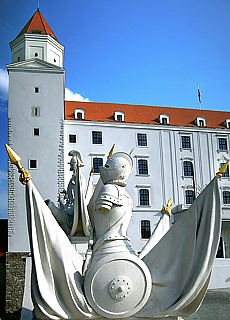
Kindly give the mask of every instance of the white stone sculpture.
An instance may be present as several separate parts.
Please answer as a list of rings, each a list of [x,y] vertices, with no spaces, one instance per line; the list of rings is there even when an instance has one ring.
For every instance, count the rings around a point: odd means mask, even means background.
[[[90,212],[92,227],[85,263],[80,255],[75,251],[66,235],[60,227],[33,184],[28,174],[22,167],[18,159],[12,160],[18,167],[21,176],[21,180],[26,186],[26,194],[28,221],[32,258],[32,281],[31,288],[35,314],[38,319],[118,319],[177,319],[181,316],[188,316],[194,313],[199,307],[206,292],[219,241],[221,221],[221,211],[218,178],[214,178],[184,214],[168,231],[158,242],[148,248],[142,259],[136,255],[126,234],[127,227],[131,217],[132,203],[130,196],[125,191],[126,180],[132,171],[132,159],[127,153],[119,152],[112,155],[101,170],[101,179],[104,184],[94,199],[94,210]]]
[[[70,170],[73,174],[68,184],[67,191],[63,190],[64,197],[61,195],[59,195],[59,204],[58,208],[49,198],[45,201],[47,205],[50,209],[55,218],[66,234],[72,236],[76,235],[81,236],[89,236],[91,227],[90,221],[87,208],[87,197],[90,195],[87,193],[85,179],[81,172],[80,173],[80,168],[84,166],[81,153],[78,151],[73,150],[69,152],[69,156],[73,156],[72,157],[69,163],[70,165]]]

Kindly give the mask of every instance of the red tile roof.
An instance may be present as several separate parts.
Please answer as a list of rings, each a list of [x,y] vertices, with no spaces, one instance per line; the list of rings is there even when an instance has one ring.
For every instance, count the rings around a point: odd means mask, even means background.
[[[33,34],[33,33],[40,34],[50,35],[58,41],[58,40],[54,33],[39,10],[39,8],[23,28],[16,38],[26,33]]]
[[[206,119],[206,127],[211,128],[226,128],[225,120],[230,118],[230,113],[228,112],[204,110],[192,109],[165,107],[153,106],[133,105],[109,103],[87,102],[65,101],[65,120],[74,120],[74,109],[81,109],[85,110],[85,120],[91,121],[108,122],[115,122],[114,117],[114,111],[120,111],[124,112],[125,123],[145,124],[160,125],[159,120],[159,116],[166,113],[169,117],[169,125],[174,126],[193,127],[197,126],[195,121],[197,117],[202,117]]]

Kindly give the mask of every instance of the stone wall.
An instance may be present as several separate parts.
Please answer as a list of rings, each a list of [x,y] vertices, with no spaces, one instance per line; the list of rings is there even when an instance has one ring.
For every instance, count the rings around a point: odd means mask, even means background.
[[[6,313],[14,313],[20,311],[22,307],[23,295],[24,291],[25,273],[25,263],[22,258],[27,256],[29,255],[28,251],[27,253],[8,253],[10,252],[6,253],[6,302],[5,309]]]

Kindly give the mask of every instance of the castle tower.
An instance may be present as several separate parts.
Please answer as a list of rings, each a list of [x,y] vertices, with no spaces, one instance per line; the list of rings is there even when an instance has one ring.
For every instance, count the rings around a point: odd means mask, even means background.
[[[64,48],[60,43],[52,30],[41,13],[38,9],[17,36],[10,44],[12,55],[12,63],[6,66],[9,74],[9,88],[8,111],[9,126],[8,143],[20,156],[22,165],[31,173],[33,181],[44,199],[50,198],[56,200],[58,194],[64,187],[64,168],[63,163],[64,135],[63,131],[64,105],[65,71],[63,65]],[[9,240],[9,252],[26,252],[30,251],[27,232],[26,212],[25,203],[25,189],[18,181],[18,174],[14,168],[10,165],[9,174],[8,226]]]

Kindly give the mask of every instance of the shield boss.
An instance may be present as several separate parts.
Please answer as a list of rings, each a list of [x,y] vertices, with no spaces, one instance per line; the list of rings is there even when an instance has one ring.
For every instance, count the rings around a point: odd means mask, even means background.
[[[120,254],[111,254],[106,257],[101,259],[95,263],[86,275],[85,282],[85,290],[86,296],[92,308],[99,314],[108,318],[122,318],[130,316],[134,314],[140,310],[148,300],[151,290],[152,284],[150,272],[144,262],[133,254],[127,254],[124,256]]]

